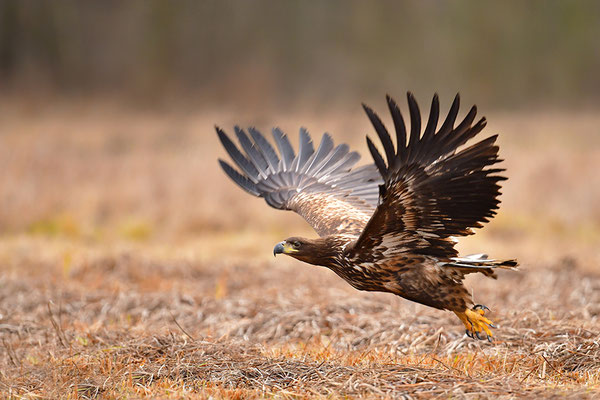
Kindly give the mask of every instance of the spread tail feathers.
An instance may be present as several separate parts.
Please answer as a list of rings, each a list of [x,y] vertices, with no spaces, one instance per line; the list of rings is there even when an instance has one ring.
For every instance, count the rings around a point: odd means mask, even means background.
[[[458,269],[465,274],[480,272],[487,276],[491,277],[495,279],[496,275],[493,269],[498,268],[516,270],[519,263],[514,259],[503,260],[489,259],[486,254],[476,254],[463,257],[452,258],[452,261],[444,264],[444,266]]]

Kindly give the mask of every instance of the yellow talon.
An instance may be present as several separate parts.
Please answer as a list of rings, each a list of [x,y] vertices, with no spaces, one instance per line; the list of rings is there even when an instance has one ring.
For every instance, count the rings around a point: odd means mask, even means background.
[[[485,339],[479,334],[483,331],[487,336],[487,338],[490,342],[493,336],[490,327],[494,327],[492,321],[485,317],[485,311],[487,307],[478,305],[471,309],[467,309],[462,312],[455,311],[455,313],[465,326],[467,331],[467,335],[472,338]]]

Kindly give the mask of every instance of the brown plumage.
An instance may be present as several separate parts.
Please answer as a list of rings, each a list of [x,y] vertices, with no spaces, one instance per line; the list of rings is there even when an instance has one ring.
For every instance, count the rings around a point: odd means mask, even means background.
[[[467,146],[463,146],[482,131],[486,124],[485,117],[474,123],[477,110],[474,105],[463,120],[456,125],[460,99],[457,95],[444,121],[438,129],[439,107],[438,96],[434,96],[425,129],[421,131],[421,114],[413,95],[408,93],[410,130],[408,134],[400,111],[395,101],[388,96],[387,101],[396,133],[396,147],[378,116],[368,106],[363,106],[383,146],[383,157],[368,136],[367,143],[375,164],[351,169],[360,157],[345,145],[334,146],[330,136],[325,133],[316,151],[306,130],[301,129],[299,150],[296,156],[286,136],[278,129],[273,129],[273,136],[281,157],[256,129],[249,129],[250,136],[236,126],[235,131],[244,153],[240,151],[224,132],[217,127],[218,137],[241,172],[219,159],[225,172],[240,186],[252,194],[264,198],[271,207],[295,211],[306,219],[321,237],[316,239],[290,238],[276,245],[274,253],[284,253],[307,263],[328,267],[358,290],[390,292],[419,303],[440,309],[453,311],[465,325],[468,336],[481,338],[480,333],[491,339],[490,322],[484,315],[486,307],[474,305],[462,282],[466,274],[478,272],[495,278],[494,268],[514,268],[518,264],[513,260],[488,260],[486,255],[459,257],[455,249],[453,237],[468,235],[495,215],[499,202],[499,182],[506,179],[498,174],[504,170],[493,166],[501,161],[498,157],[497,134]]]

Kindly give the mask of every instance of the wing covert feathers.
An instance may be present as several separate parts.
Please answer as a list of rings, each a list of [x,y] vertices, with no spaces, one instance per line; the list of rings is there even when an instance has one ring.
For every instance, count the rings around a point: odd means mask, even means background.
[[[433,98],[425,129],[421,133],[421,116],[418,104],[412,94],[408,92],[407,97],[410,120],[410,132],[407,136],[405,123],[397,103],[387,95],[387,102],[396,133],[396,147],[392,142],[390,135],[379,117],[368,106],[364,108],[383,146],[385,160],[371,139],[367,137],[367,144],[375,163],[384,181],[380,188],[379,206],[356,244],[357,248],[376,247],[384,242],[395,243],[396,247],[427,255],[450,257],[457,254],[449,237],[472,234],[472,228],[477,228],[494,216],[499,203],[500,182],[506,178],[497,174],[504,169],[491,167],[502,160],[498,159],[497,134],[465,147],[461,147],[483,130],[486,124],[485,117],[475,122],[477,109],[474,105],[460,123],[456,124],[460,102],[460,97],[456,96],[441,127],[437,128],[439,117],[439,100],[437,94]]]
[[[378,186],[381,182],[381,176],[373,165],[352,169],[360,157],[358,153],[349,151],[347,144],[335,145],[330,135],[324,134],[315,151],[311,136],[305,128],[300,129],[298,153],[296,154],[287,136],[278,128],[273,129],[272,134],[278,152],[256,128],[248,128],[249,135],[241,128],[235,126],[235,133],[239,143],[239,147],[230,139],[224,131],[217,127],[216,130],[220,141],[238,169],[223,160],[218,160],[225,173],[236,183],[250,194],[264,198],[268,204],[275,208],[295,211],[304,217],[320,235],[342,233],[359,235],[376,207],[378,199]]]

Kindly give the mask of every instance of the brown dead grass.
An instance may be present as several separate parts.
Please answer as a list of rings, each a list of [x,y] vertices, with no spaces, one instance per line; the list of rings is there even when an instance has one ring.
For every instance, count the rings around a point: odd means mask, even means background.
[[[300,218],[274,211],[235,188],[217,169],[215,155],[223,156],[212,131],[214,121],[228,127],[235,123],[227,112],[205,113],[121,111],[105,105],[55,105],[40,110],[7,103],[1,108],[0,177],[0,394],[15,398],[265,398],[327,397],[434,398],[596,397],[600,388],[600,261],[596,246],[600,237],[600,194],[598,117],[584,114],[574,116],[540,114],[534,119],[519,115],[488,115],[491,132],[501,132],[502,154],[510,171],[501,214],[486,229],[460,244],[465,253],[484,250],[496,256],[519,256],[522,272],[501,274],[498,281],[469,277],[476,301],[487,304],[498,327],[494,344],[467,339],[453,314],[437,311],[385,294],[356,292],[328,271],[269,254],[274,242],[292,234],[313,235]],[[330,130],[336,139],[349,139],[364,153],[360,132],[368,131],[366,120],[332,115],[326,117],[310,114],[266,123],[266,127],[278,122],[289,131],[304,122],[315,131]],[[257,122],[243,117],[238,122]]]

